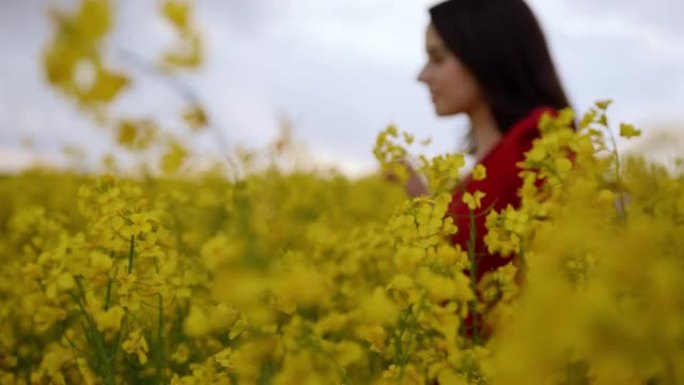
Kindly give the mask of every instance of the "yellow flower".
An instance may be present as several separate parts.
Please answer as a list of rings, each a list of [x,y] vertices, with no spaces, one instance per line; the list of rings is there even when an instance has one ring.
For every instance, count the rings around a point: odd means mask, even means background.
[[[361,310],[362,322],[370,324],[378,324],[380,325],[393,323],[396,319],[398,315],[398,310],[396,306],[387,296],[383,287],[376,287],[371,295],[362,300],[361,305]]]
[[[278,278],[274,281],[274,289],[278,297],[284,301],[293,303],[304,306],[310,306],[323,300],[328,294],[328,287],[325,276],[311,266],[308,266],[302,263],[296,263],[287,267]]]
[[[209,318],[207,312],[198,306],[192,306],[188,315],[183,324],[185,333],[192,337],[197,337],[205,335],[211,332],[211,327]]]
[[[114,332],[120,329],[122,320],[125,314],[125,310],[120,306],[115,306],[107,310],[101,310],[95,313],[94,317],[97,327],[100,331],[107,332]]]
[[[118,289],[119,299],[119,303],[126,308],[130,310],[135,310],[139,309],[141,299],[139,294],[136,289],[139,284],[136,274],[134,273],[129,274],[121,272],[117,279],[119,285]]]
[[[568,159],[564,157],[559,157],[554,160],[555,166],[556,169],[559,174],[564,174],[568,172],[572,169],[572,162]]]
[[[244,241],[240,239],[232,239],[223,234],[220,234],[208,240],[201,248],[201,257],[203,261],[209,269],[224,268],[238,261],[245,253]]]
[[[128,147],[132,147],[136,139],[137,135],[137,127],[133,122],[129,121],[122,121],[119,125],[118,137],[117,139],[120,144]]]
[[[73,362],[75,358],[73,350],[60,346],[57,344],[51,344],[47,349],[43,357],[39,368],[32,376],[32,380],[38,380],[34,383],[44,383],[40,380],[45,376],[50,380],[49,383],[59,385],[66,384],[62,371],[64,367],[69,365]]]
[[[486,177],[486,167],[481,164],[477,164],[474,168],[472,172],[472,176],[473,180],[477,181],[484,180]]]
[[[136,329],[129,334],[128,338],[122,345],[123,350],[129,354],[137,356],[139,361],[141,365],[145,365],[147,362],[147,354],[149,350],[147,342],[145,338],[142,334],[141,329]]]
[[[198,131],[204,128],[208,125],[208,118],[206,113],[202,106],[198,104],[194,104],[185,108],[183,112],[183,119],[193,131]]]
[[[388,289],[399,290],[406,290],[410,289],[414,287],[414,283],[411,277],[407,275],[403,274],[399,274],[393,277],[392,282],[388,285]]]
[[[454,371],[450,369],[444,369],[439,373],[438,378],[438,383],[441,385],[468,385],[468,381],[461,375],[454,373]]]
[[[613,100],[611,99],[604,99],[606,100],[601,100],[596,102],[595,104],[598,108],[602,110],[606,110],[613,102]]]
[[[133,289],[137,281],[137,277],[135,273],[121,273],[117,278],[119,285],[119,295],[126,295],[130,293]]]
[[[66,319],[67,313],[63,308],[59,308],[55,307],[42,305],[38,307],[33,315],[33,319],[37,326],[39,330],[46,330],[56,322]]]
[[[343,341],[335,345],[334,350],[334,354],[336,362],[342,367],[346,367],[360,360],[363,356],[363,349],[358,343],[349,341]]]
[[[113,262],[111,258],[103,253],[98,251],[95,251],[90,254],[90,258],[91,268],[93,269],[93,273],[98,274],[105,273],[109,272],[113,264]]]
[[[387,333],[383,327],[379,325],[367,326],[369,325],[362,325],[357,327],[355,331],[358,336],[363,339],[371,343],[370,349],[375,352],[382,352],[386,349],[387,341]]]
[[[462,202],[466,204],[470,210],[480,209],[481,205],[481,200],[486,194],[480,191],[476,191],[473,195],[468,192],[463,193]]]
[[[323,385],[328,383],[332,380],[333,383],[340,383],[329,377],[324,377],[316,371],[315,363],[316,356],[306,351],[295,353],[286,356],[284,360],[282,369],[274,378],[272,383],[275,385]]]
[[[314,329],[317,334],[321,336],[328,333],[334,332],[338,332],[344,329],[348,322],[349,317],[345,314],[341,313],[331,313],[326,316],[320,319],[315,325]]]
[[[628,138],[637,137],[641,135],[641,130],[636,129],[634,125],[622,123],[621,125],[620,123],[620,136],[623,137]]]
[[[136,235],[147,233],[153,230],[154,217],[150,213],[144,212],[146,213],[137,213],[130,215],[129,219],[131,222],[130,226],[131,234],[129,235]]]
[[[181,343],[176,350],[171,356],[171,360],[179,364],[184,364],[188,360],[190,356],[190,352],[188,347],[186,343]]]
[[[453,277],[446,276],[435,273],[427,268],[421,268],[418,274],[419,284],[425,288],[430,299],[435,303],[441,303],[444,301],[467,301],[473,298],[473,294],[469,284],[469,279],[463,274],[458,274]]]
[[[185,163],[189,155],[188,150],[180,141],[176,140],[169,141],[167,150],[163,156],[161,160],[161,168],[165,174],[171,175],[177,172]]]
[[[234,351],[230,348],[225,348],[219,352],[214,355],[214,360],[222,367],[230,371],[234,368],[234,362],[230,359]]]
[[[57,286],[62,290],[66,291],[71,289],[75,287],[75,282],[74,278],[71,274],[67,272],[64,272],[58,277],[57,282]]]

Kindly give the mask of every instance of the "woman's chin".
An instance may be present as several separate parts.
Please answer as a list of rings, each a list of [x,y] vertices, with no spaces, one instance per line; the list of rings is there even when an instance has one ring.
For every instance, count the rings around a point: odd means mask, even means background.
[[[462,111],[455,111],[452,109],[448,109],[441,107],[440,106],[436,104],[435,107],[435,112],[437,116],[442,117],[450,116],[455,115],[460,113]]]

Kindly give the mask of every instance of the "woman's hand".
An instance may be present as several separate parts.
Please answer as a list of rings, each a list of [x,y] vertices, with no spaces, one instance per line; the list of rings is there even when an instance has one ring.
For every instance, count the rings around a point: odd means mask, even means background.
[[[406,177],[402,178],[393,173],[387,175],[387,179],[391,181],[402,182],[402,179],[405,179],[404,188],[407,194],[412,198],[431,194],[430,193],[429,188],[424,176],[421,175],[415,168],[408,159],[403,159],[398,162],[406,170]]]

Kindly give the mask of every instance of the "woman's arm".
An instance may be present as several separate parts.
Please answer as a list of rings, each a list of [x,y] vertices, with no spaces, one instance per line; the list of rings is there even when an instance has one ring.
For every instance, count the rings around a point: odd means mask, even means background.
[[[402,159],[397,161],[403,166],[406,172],[407,178],[405,182],[394,172],[390,171],[386,172],[385,176],[386,180],[395,183],[403,183],[403,187],[408,196],[412,198],[428,195],[430,194],[428,184],[425,177],[418,172],[408,159]]]
[[[409,177],[405,185],[405,189],[408,195],[413,198],[430,194],[429,188],[425,179],[425,177],[420,174],[408,163],[406,163],[408,173]]]

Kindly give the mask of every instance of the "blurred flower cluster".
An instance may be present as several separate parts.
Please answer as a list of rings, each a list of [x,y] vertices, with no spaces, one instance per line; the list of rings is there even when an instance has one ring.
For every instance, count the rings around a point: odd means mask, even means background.
[[[423,158],[434,195],[408,199],[400,186],[377,176],[351,180],[336,174],[303,171],[283,172],[271,167],[236,180],[216,171],[195,175],[137,178],[111,175],[89,176],[36,170],[0,179],[0,251],[4,261],[0,269],[0,384],[443,384],[587,384],[630,383],[677,384],[684,380],[684,237],[684,179],[680,172],[618,155],[605,115],[609,102],[599,102],[574,129],[571,110],[540,121],[541,135],[523,163],[522,207],[488,213],[486,241],[489,251],[518,257],[476,283],[465,273],[477,260],[471,251],[452,246],[448,239],[458,230],[446,213],[451,197],[442,187],[459,183],[444,162],[463,165],[460,157]],[[396,126],[381,133],[375,150],[382,167],[397,170],[390,151],[405,157]],[[490,332],[475,338],[465,332],[466,318],[475,311]],[[487,178],[486,169],[474,169],[475,178]]]

